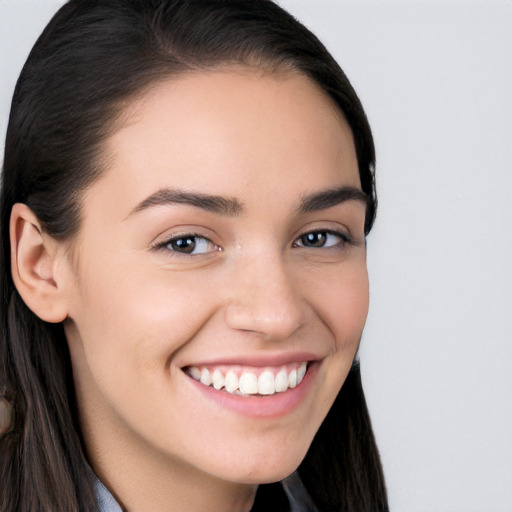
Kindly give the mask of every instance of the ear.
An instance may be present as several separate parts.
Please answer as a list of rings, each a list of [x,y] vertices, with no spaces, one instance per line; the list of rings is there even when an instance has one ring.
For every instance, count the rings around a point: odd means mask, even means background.
[[[67,316],[67,305],[64,292],[64,275],[61,271],[65,252],[62,244],[44,232],[36,216],[26,205],[18,203],[13,206],[10,221],[11,270],[14,283],[25,304],[40,318],[45,321],[55,323],[64,321]]]

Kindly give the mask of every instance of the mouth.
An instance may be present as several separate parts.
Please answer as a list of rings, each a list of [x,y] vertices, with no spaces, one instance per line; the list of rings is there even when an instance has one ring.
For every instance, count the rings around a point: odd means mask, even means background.
[[[295,362],[277,366],[269,366],[261,367],[234,365],[192,366],[184,368],[185,373],[194,380],[207,387],[234,395],[245,397],[256,396],[270,396],[282,393],[295,388],[302,382],[308,371],[309,365],[307,361]]]

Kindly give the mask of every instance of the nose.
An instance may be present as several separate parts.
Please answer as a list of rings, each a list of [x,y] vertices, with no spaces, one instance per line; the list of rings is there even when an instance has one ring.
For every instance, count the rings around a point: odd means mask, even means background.
[[[280,340],[288,338],[306,322],[309,308],[305,299],[300,292],[298,284],[280,257],[276,256],[272,258],[263,258],[257,261],[245,262],[230,278],[230,298],[226,310],[226,323],[230,328],[243,331],[257,333],[267,339]]]

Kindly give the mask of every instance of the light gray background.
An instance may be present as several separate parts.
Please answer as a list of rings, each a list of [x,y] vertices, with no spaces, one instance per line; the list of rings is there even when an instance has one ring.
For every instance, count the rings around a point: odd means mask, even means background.
[[[361,97],[374,131],[378,155],[379,218],[368,242],[371,280],[371,309],[361,352],[364,382],[389,488],[390,502],[393,512],[477,512],[512,511],[512,208],[510,204],[512,176],[512,0],[421,1],[373,0],[281,0],[281,4],[316,32],[339,61]],[[38,33],[62,0],[0,0],[0,135],[3,141],[12,89],[23,62]]]

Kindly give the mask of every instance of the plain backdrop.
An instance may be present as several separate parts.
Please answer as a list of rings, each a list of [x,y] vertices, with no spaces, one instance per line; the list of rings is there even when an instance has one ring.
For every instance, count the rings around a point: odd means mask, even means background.
[[[512,203],[512,0],[419,1],[373,0],[280,0],[281,4],[313,30],[333,53],[359,93],[373,128],[377,147],[380,206],[376,225],[368,240],[371,287],[371,308],[361,350],[363,379],[387,479],[391,507],[394,512],[512,512]],[[11,95],[17,75],[36,37],[62,0],[0,0],[0,134],[3,145]]]

